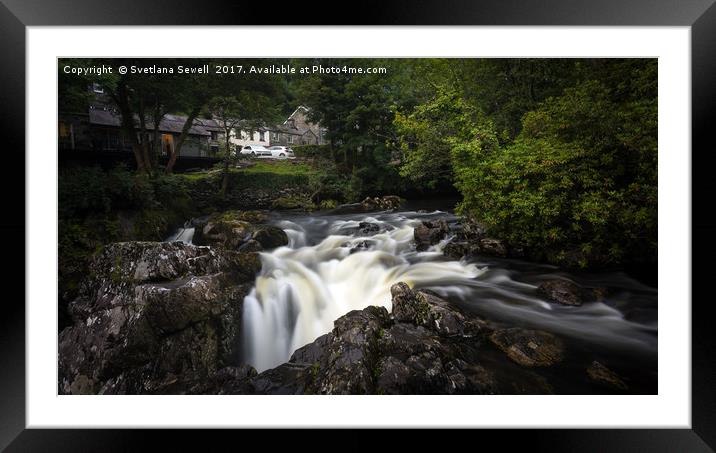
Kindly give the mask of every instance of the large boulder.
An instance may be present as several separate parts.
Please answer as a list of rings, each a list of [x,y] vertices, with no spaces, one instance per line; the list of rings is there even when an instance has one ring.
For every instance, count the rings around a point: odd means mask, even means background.
[[[571,281],[558,279],[544,281],[537,288],[537,292],[549,300],[565,305],[576,306],[582,305],[583,301],[582,296],[582,289],[577,285]]]
[[[194,237],[193,242],[199,245],[207,245],[232,250],[259,251],[255,244],[245,247],[244,245],[254,240],[264,249],[271,249],[288,244],[288,236],[283,230],[275,226],[259,223],[268,221],[268,215],[262,211],[227,211],[225,212],[211,215],[203,223]]]
[[[508,255],[507,247],[505,245],[501,240],[492,238],[484,238],[479,240],[477,250],[478,253],[491,256],[504,257]]]
[[[449,232],[449,228],[447,222],[443,219],[437,219],[439,220],[424,221],[419,225],[414,228],[414,239],[418,250],[424,250],[436,244],[446,237]]]
[[[528,367],[536,367],[550,366],[561,362],[564,356],[564,345],[561,339],[552,334],[547,332],[517,328],[508,328],[493,332],[490,339],[496,346],[506,353],[508,357],[518,364]]]
[[[59,339],[59,393],[183,393],[192,391],[191,382],[198,382],[236,360],[242,302],[261,266],[257,254],[212,249],[180,243],[127,242],[107,245],[98,254],[90,266],[90,273],[83,285],[78,298],[69,305],[75,323],[61,332]]]
[[[254,231],[251,238],[256,241],[265,249],[271,249],[283,246],[288,245],[289,240],[286,232],[280,228],[270,225],[260,225],[255,227]]]

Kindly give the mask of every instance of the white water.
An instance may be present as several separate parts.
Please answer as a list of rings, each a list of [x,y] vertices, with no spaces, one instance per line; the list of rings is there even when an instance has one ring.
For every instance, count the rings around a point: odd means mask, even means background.
[[[656,290],[642,286],[622,274],[608,275],[609,282],[594,280],[591,284],[622,287],[609,303],[592,303],[579,307],[566,307],[547,302],[536,295],[536,286],[543,278],[570,277],[556,272],[554,268],[530,264],[526,270],[509,270],[509,263],[449,261],[442,256],[442,249],[450,237],[424,252],[416,252],[413,240],[413,229],[423,218],[447,215],[439,212],[426,214],[406,213],[375,214],[371,217],[353,215],[297,218],[276,223],[288,233],[289,245],[260,255],[263,266],[254,288],[244,301],[242,328],[245,361],[262,371],[286,362],[294,351],[333,329],[334,320],[350,311],[376,305],[392,310],[390,287],[401,280],[413,287],[429,288],[471,310],[494,319],[540,327],[589,342],[629,350],[638,350],[650,354],[656,351],[656,315],[647,315],[648,321],[638,323],[625,318],[626,308],[655,313]],[[377,223],[389,230],[373,236],[361,237],[352,235],[361,220]],[[351,253],[351,247],[369,241],[368,247]]]
[[[190,221],[185,223],[184,227],[180,228],[173,234],[168,238],[167,238],[165,242],[173,242],[178,241],[182,242],[186,244],[192,244],[193,237],[195,232],[195,230]]]
[[[287,361],[293,351],[332,329],[334,320],[350,311],[374,305],[392,309],[390,287],[401,280],[412,286],[457,285],[476,278],[482,272],[475,264],[466,265],[455,262],[439,262],[430,260],[441,253],[435,249],[416,254],[413,242],[413,227],[418,221],[405,220],[393,230],[368,237],[354,237],[343,234],[331,234],[316,245],[308,246],[305,233],[299,225],[281,222],[290,238],[290,245],[261,255],[263,267],[254,289],[244,300],[243,326],[246,361],[261,371]],[[357,227],[358,221],[337,221],[329,226],[329,232],[338,233],[343,229]],[[350,253],[352,247],[366,240],[372,244],[369,250]],[[461,291],[460,286],[453,286],[452,290]]]

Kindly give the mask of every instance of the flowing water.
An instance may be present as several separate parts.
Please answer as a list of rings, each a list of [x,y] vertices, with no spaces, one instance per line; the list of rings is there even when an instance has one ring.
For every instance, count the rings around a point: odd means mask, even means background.
[[[166,239],[166,242],[172,242],[179,241],[188,244],[192,244],[193,237],[195,232],[195,228],[192,223],[192,221],[187,221],[184,226],[180,228],[174,233]]]
[[[261,371],[286,362],[295,350],[331,330],[335,319],[350,311],[376,305],[391,309],[390,286],[402,280],[415,288],[429,288],[469,312],[506,326],[516,325],[544,329],[563,336],[579,349],[636,367],[647,369],[652,377],[656,371],[657,333],[657,290],[618,272],[571,275],[551,266],[504,259],[480,258],[468,261],[452,261],[444,257],[441,250],[450,238],[422,252],[416,251],[413,239],[413,228],[423,220],[442,218],[454,223],[457,219],[449,213],[441,211],[425,212],[406,211],[343,215],[317,214],[298,215],[288,214],[273,221],[289,235],[289,245],[261,254],[263,267],[250,294],[245,298],[243,312],[243,359]],[[568,307],[546,301],[535,290],[542,280],[565,277],[585,286],[607,287],[610,293],[603,302],[586,303],[580,307]],[[383,231],[371,236],[362,236],[355,231],[360,222],[371,222],[379,225]]]

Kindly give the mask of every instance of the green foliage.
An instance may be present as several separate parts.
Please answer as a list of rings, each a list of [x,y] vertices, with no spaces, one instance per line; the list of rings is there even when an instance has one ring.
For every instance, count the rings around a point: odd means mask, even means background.
[[[512,144],[500,148],[496,130],[487,122],[473,131],[474,138],[468,141],[454,140],[452,154],[457,186],[464,198],[459,210],[483,222],[493,234],[505,239],[511,244],[529,249],[538,257],[562,264],[582,266],[617,264],[627,261],[655,262],[657,246],[657,106],[655,82],[650,92],[644,83],[630,87],[609,85],[609,81],[588,80],[578,82],[557,97],[551,97],[523,117],[521,132]],[[639,65],[630,65],[623,77],[655,75],[653,61],[644,61]]]
[[[295,156],[299,158],[326,159],[332,159],[331,149],[329,145],[299,145],[291,147],[294,151]]]
[[[404,157],[400,171],[400,175],[432,189],[453,181],[452,163],[450,154],[451,142],[457,140],[468,140],[472,135],[472,127],[478,120],[478,111],[463,100],[456,91],[439,91],[432,100],[416,107],[410,114],[396,112],[394,123],[400,142],[400,148]]]

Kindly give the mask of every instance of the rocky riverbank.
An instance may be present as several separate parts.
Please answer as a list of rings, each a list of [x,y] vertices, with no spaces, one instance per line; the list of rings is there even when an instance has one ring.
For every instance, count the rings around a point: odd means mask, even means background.
[[[243,361],[241,350],[242,305],[262,267],[258,252],[287,244],[286,232],[267,223],[266,212],[229,211],[196,221],[197,245],[180,243],[128,242],[108,244],[95,256],[77,297],[69,306],[73,324],[59,333],[59,394],[407,394],[441,394],[552,393],[561,391],[553,376],[566,368],[602,392],[629,392],[629,381],[597,357],[581,356],[565,365],[571,353],[569,343],[558,335],[540,330],[506,325],[466,312],[429,290],[414,290],[402,281],[390,287],[391,310],[375,306],[349,312],[335,320],[332,331],[297,349],[286,363],[259,373]],[[600,288],[584,288],[566,280],[553,280],[536,290],[552,302],[571,306],[603,296]],[[415,247],[434,245],[453,232],[442,222],[429,220],[414,227]],[[384,230],[369,222],[356,227],[360,237],[376,234]]]

